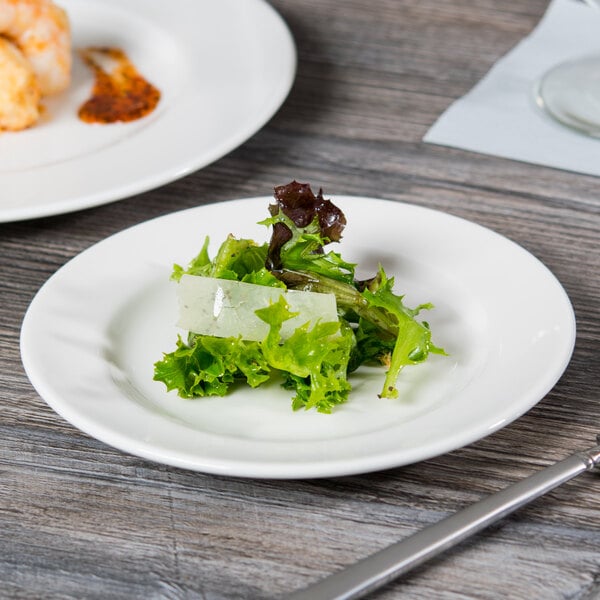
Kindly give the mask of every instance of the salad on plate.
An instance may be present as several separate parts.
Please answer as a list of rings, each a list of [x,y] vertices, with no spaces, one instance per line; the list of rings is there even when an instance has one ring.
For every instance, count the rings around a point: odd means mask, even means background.
[[[360,280],[355,277],[355,265],[344,260],[340,254],[326,247],[341,240],[346,223],[344,213],[319,191],[316,195],[309,185],[294,181],[274,189],[275,202],[268,207],[269,216],[260,223],[271,229],[270,240],[262,243],[229,235],[222,243],[213,259],[209,255],[209,237],[187,267],[174,265],[172,279],[176,281],[179,306],[179,327],[188,332],[186,337],[178,336],[175,349],[165,354],[154,366],[154,379],[185,398],[226,395],[238,385],[248,385],[255,388],[277,378],[292,397],[292,408],[331,413],[335,406],[347,401],[351,390],[350,374],[362,365],[376,363],[385,366],[379,397],[397,398],[396,380],[405,366],[421,363],[431,354],[445,354],[444,350],[433,343],[428,322],[416,319],[421,311],[433,308],[429,302],[410,309],[403,302],[403,296],[394,293],[394,277],[388,277],[382,265],[371,278]]]

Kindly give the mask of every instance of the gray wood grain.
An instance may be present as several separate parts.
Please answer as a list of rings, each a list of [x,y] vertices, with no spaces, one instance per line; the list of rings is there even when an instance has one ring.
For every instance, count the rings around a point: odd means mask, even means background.
[[[0,598],[82,598],[257,599],[278,598],[391,543],[538,469],[592,443],[600,427],[598,386],[600,370],[600,208],[599,179],[421,143],[422,135],[450,103],[470,89],[498,59],[532,29],[546,8],[546,1],[434,0],[273,0],[293,32],[300,53],[297,78],[288,100],[266,127],[225,158],[170,185],[110,205],[66,215],[0,225]],[[159,465],[114,450],[76,430],[48,408],[29,384],[21,366],[18,339],[23,314],[38,289],[53,272],[81,251],[109,235],[150,218],[203,203],[270,193],[272,186],[294,179],[322,186],[328,194],[370,195],[436,208],[495,229],[533,252],[557,275],[572,299],[579,328],[573,360],[555,388],[533,409],[510,426],[470,446],[420,464],[366,475],[309,481],[257,481],[200,474]],[[600,599],[600,477],[594,473],[584,475],[374,595],[381,599]]]

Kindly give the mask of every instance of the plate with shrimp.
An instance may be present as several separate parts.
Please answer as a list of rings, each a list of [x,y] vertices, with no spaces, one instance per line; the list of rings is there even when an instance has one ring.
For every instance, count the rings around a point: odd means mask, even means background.
[[[295,78],[296,50],[289,29],[277,12],[264,0],[205,0],[178,0],[168,6],[161,0],[25,0],[0,0],[0,222],[16,221],[71,212],[119,200],[163,185],[212,163],[242,144],[269,120],[285,100]]]

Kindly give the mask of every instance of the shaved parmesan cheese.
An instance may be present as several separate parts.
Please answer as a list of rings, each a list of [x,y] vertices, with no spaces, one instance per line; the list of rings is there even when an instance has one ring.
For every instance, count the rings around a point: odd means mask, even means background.
[[[283,296],[291,312],[298,312],[299,315],[284,322],[281,332],[282,338],[287,338],[300,326],[308,322],[313,326],[317,321],[326,322],[338,322],[335,295],[270,287],[236,281],[189,275],[183,275],[178,285],[179,315],[178,326],[194,333],[222,337],[240,337],[247,340],[259,341],[265,338],[269,330],[269,325],[263,321],[255,314],[256,310],[267,307]]]

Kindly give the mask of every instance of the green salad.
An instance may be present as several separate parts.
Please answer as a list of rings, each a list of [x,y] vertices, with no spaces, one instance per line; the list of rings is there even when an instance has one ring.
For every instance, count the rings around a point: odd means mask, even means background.
[[[335,406],[347,401],[352,388],[348,376],[363,364],[377,363],[386,367],[379,396],[387,398],[397,398],[396,382],[402,368],[424,362],[430,353],[445,354],[444,350],[433,344],[428,323],[415,318],[422,310],[433,308],[430,303],[411,308],[404,305],[402,296],[393,293],[394,281],[381,266],[372,278],[358,281],[355,277],[355,265],[344,260],[339,253],[325,249],[329,244],[339,242],[346,224],[344,213],[320,192],[315,195],[309,185],[293,182],[275,188],[274,203],[268,206],[269,217],[260,222],[271,230],[270,240],[264,243],[228,236],[212,259],[208,254],[209,238],[186,268],[175,264],[171,278],[178,283],[180,314],[179,326],[189,332],[186,339],[178,336],[175,349],[155,363],[154,379],[185,398],[226,395],[235,385],[248,385],[254,388],[277,377],[292,398],[292,409],[312,409],[329,414]]]

